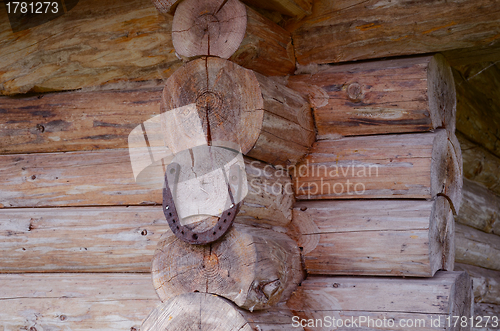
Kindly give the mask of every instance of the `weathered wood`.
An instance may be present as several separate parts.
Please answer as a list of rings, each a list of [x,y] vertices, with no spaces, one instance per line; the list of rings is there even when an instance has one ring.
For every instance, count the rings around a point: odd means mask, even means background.
[[[178,113],[176,122],[162,123],[169,135],[164,144],[174,153],[203,143],[215,146],[222,146],[236,149],[247,155],[272,164],[287,165],[296,163],[306,152],[315,139],[314,124],[308,103],[294,91],[252,71],[240,67],[229,61],[213,57],[205,57],[188,63],[171,76],[166,83],[161,104],[162,112]],[[189,121],[183,121],[184,117],[189,116],[185,110],[190,105],[197,105],[191,112],[196,114]],[[190,134],[180,135],[179,131]]]
[[[465,135],[470,140],[485,148],[498,157],[500,157],[500,106],[497,100],[485,94],[481,86],[477,86],[463,78],[460,73],[454,70],[455,84],[457,87],[457,129]],[[500,88],[500,84],[492,81],[490,83],[493,87],[496,95]]]
[[[149,272],[154,251],[162,233],[170,230],[160,207],[118,207],[90,208],[51,208],[2,210],[0,214],[0,249],[3,253],[0,257],[0,272],[5,273],[36,272]]]
[[[161,303],[151,285],[151,274],[114,274],[99,273],[93,274],[63,273],[61,274],[8,274],[0,275],[0,281],[2,285],[0,289],[0,322],[4,330],[82,330],[96,329],[105,330],[138,330],[142,321],[154,307]]]
[[[446,127],[448,131],[455,132],[456,97],[453,76],[450,68],[442,55],[435,55],[401,59],[369,62],[330,66],[321,66],[316,73],[291,76],[288,80],[288,86],[309,96],[314,112],[319,140],[343,136],[428,131],[440,127]]]
[[[177,53],[182,56],[189,57],[200,56],[204,55],[209,56],[216,56],[226,59],[232,56],[239,47],[244,37],[247,24],[247,16],[245,6],[238,0],[228,0],[224,1],[216,0],[207,0],[202,2],[195,0],[183,0],[178,6],[174,15],[172,26],[172,42]]]
[[[500,272],[487,269],[459,263],[455,265],[455,270],[460,271],[466,271],[469,275],[473,282],[473,287],[474,299],[476,303],[483,303],[500,304]]]
[[[457,222],[473,227],[484,232],[500,235],[500,197],[477,183],[464,178],[463,195],[463,202],[457,217]]]
[[[135,183],[127,150],[121,149],[95,151],[59,153],[11,155],[0,156],[0,177],[3,183],[0,193],[0,204],[4,207],[47,207],[64,206],[161,205],[164,179],[164,170],[161,164],[153,165],[154,169],[149,172],[148,186]],[[262,222],[278,226],[285,226],[291,221],[291,205],[293,201],[293,193],[290,187],[291,183],[284,170],[277,170],[260,162],[248,159],[246,163],[248,186],[248,194],[241,209],[241,215],[267,220]]]
[[[460,206],[461,172],[459,161],[460,157],[451,142],[454,137],[447,138],[446,130],[438,130],[431,133],[356,137],[343,138],[338,140],[324,140],[316,142],[305,159],[298,164],[292,172],[297,199],[395,198],[434,198],[439,192],[449,196],[455,205]]]
[[[473,143],[462,134],[457,131],[457,137],[460,143],[462,151],[464,171],[464,177],[479,183],[500,196],[500,179],[498,175],[500,172],[500,159],[483,148]]]
[[[193,292],[200,292],[216,294],[231,300],[238,306],[253,311],[267,308],[287,299],[302,279],[299,249],[295,242],[284,234],[265,229],[239,224],[234,224],[222,239],[207,245],[190,245],[167,233],[159,243],[152,264],[153,283],[161,300],[164,302],[177,295]]]
[[[462,263],[495,270],[500,270],[500,261],[498,257],[500,256],[500,237],[493,234],[488,234],[468,226],[460,224],[456,224],[455,242],[456,252],[456,262]]]
[[[250,312],[240,309],[221,297],[205,293],[188,293],[174,297],[156,307],[144,321],[141,327],[141,331],[186,330],[214,330],[269,331],[290,330],[292,317],[285,309],[279,311],[267,312]],[[302,327],[297,330],[303,330]]]
[[[477,303],[474,306],[474,316],[490,316],[490,321],[492,316],[500,317],[500,305]],[[498,331],[498,326],[494,326],[492,322],[488,323],[488,326],[484,326],[487,318],[483,318],[483,322],[479,326],[472,329],[474,331]]]
[[[443,52],[443,54],[446,58],[450,64],[450,65],[454,67],[462,65],[466,65],[475,64],[483,62],[495,62],[500,60],[500,40],[498,39],[488,44],[476,47],[462,48]]]
[[[182,0],[151,0],[151,1],[155,7],[160,13],[165,14],[172,14],[174,13],[177,6]]]
[[[242,0],[247,4],[269,10],[276,11],[282,14],[300,19],[307,15],[311,14],[312,4],[312,0],[254,0]]]
[[[2,124],[0,132],[0,154],[21,153],[36,153],[114,148],[127,148],[127,142],[128,136],[133,128],[154,116],[160,114],[160,101],[163,84],[156,81],[115,85],[116,90],[82,91],[74,91],[62,93],[50,93],[24,97],[0,97],[0,110],[2,118]]]
[[[5,6],[0,7],[0,50],[3,55],[0,67],[0,94],[7,95],[30,92],[41,92],[79,89],[79,88],[133,80],[138,81],[168,78],[183,62],[176,57],[171,38],[172,17],[160,15],[149,0],[136,0],[116,1],[80,0],[77,6],[62,17],[16,34],[12,32],[7,15]],[[231,59],[241,65],[267,75],[285,75],[293,73],[295,65],[290,33],[254,11],[249,11],[246,35],[238,50]]]
[[[438,269],[453,270],[454,250],[454,219],[449,205],[444,197],[437,197],[436,201],[385,200],[360,202],[361,201],[302,201],[294,204],[292,226],[298,235],[297,240],[302,252],[308,274],[335,275],[397,275],[427,277],[432,277]]]
[[[310,277],[302,283],[287,304],[300,318],[309,319],[324,319],[328,316],[345,321],[357,321],[355,329],[378,330],[408,330],[412,328],[404,324],[400,325],[402,320],[423,323],[412,325],[419,330],[470,330],[470,328],[462,328],[445,327],[445,318],[453,316],[463,316],[470,317],[472,313],[471,300],[472,291],[469,276],[464,272],[446,272],[440,271],[432,278],[379,278],[357,277]],[[326,324],[313,330],[332,330]],[[354,328],[352,323],[351,326],[338,328],[338,330],[348,330]],[[431,322],[440,319],[441,324],[432,325]],[[388,327],[389,320],[394,322],[393,326]],[[362,315],[365,319],[362,325],[360,321]],[[368,326],[368,317],[372,321]],[[379,322],[373,321],[379,318]],[[385,325],[382,319],[386,319]]]
[[[348,0],[335,1],[321,0],[314,3],[312,14],[303,20],[292,24],[289,28],[292,32],[298,63],[302,64],[317,63],[330,63],[391,56],[418,54],[482,46],[496,41],[499,36],[499,19],[497,2],[488,0],[474,1],[461,1],[457,0],[444,2],[436,0],[428,1],[426,3],[402,1],[382,2],[378,0],[355,2]]]

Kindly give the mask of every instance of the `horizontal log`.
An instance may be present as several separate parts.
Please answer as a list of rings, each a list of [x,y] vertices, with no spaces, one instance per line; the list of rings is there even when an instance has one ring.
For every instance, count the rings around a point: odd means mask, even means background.
[[[464,177],[481,184],[498,195],[500,195],[500,179],[498,175],[500,172],[500,159],[483,148],[473,143],[462,134],[457,131],[457,137],[460,143],[462,151],[464,171]]]
[[[150,274],[112,274],[100,273],[92,274],[10,274],[0,275],[0,282],[3,286],[0,290],[0,323],[5,330],[87,330],[91,329],[110,330],[139,330],[142,321],[160,302],[151,284]]]
[[[22,97],[0,97],[0,111],[2,115],[2,130],[0,130],[0,154],[23,153],[41,153],[67,151],[121,148],[127,148],[128,136],[132,129],[154,116],[160,115],[160,103],[163,84],[157,81],[136,83],[116,84],[114,90],[78,91],[71,91],[63,93],[51,93]]]
[[[426,53],[465,48],[477,47],[495,42],[498,38],[499,17],[497,4],[488,0],[474,1],[462,1],[456,0],[445,2],[435,0],[424,3],[398,0],[387,3],[374,0],[353,3],[347,0],[335,1],[321,0],[314,3],[312,14],[302,21],[291,23],[288,29],[292,31],[297,60],[299,64],[320,63],[331,63],[383,57]]]
[[[282,14],[300,19],[307,15],[311,14],[312,4],[312,0],[266,0],[243,0],[246,4],[269,10],[278,12]]]
[[[298,235],[297,240],[301,247],[306,269],[308,274],[333,275],[397,275],[427,277],[432,277],[438,269],[453,270],[454,250],[454,222],[450,206],[444,197],[438,197],[436,201],[381,200],[361,202],[358,201],[301,201],[296,203],[293,210],[292,226]]]
[[[483,303],[500,304],[500,272],[465,264],[459,263],[455,265],[455,271],[464,271],[468,273],[473,282],[473,287],[474,299],[475,303]]]
[[[446,130],[438,130],[432,133],[352,137],[335,140],[322,140],[315,143],[310,152],[292,171],[297,199],[395,198],[433,198],[439,193],[446,193],[457,207],[460,205],[461,177],[460,156],[452,143],[454,138],[447,139]]]
[[[75,8],[48,24],[43,24],[24,31],[21,35],[13,33],[9,24],[5,6],[0,8],[0,15],[5,18],[0,25],[1,40],[0,51],[5,55],[0,66],[0,94],[9,95],[30,92],[42,92],[62,90],[71,90],[120,81],[162,79],[168,78],[182,63],[175,54],[171,38],[172,16],[160,15],[149,0],[128,0],[124,2],[103,2],[95,0],[81,0]],[[293,73],[295,66],[290,34],[285,30],[256,12],[248,10],[248,28],[244,39],[238,50],[231,59],[241,65],[267,75],[285,75]]]
[[[164,181],[164,171],[161,164],[154,164],[147,173],[146,184],[136,183],[132,172],[128,150],[123,149],[61,153],[0,155],[0,177],[3,183],[0,193],[0,203],[2,207],[54,207],[63,206],[162,205],[162,189]],[[241,209],[241,215],[263,219],[263,223],[279,226],[284,226],[291,221],[291,206],[293,202],[293,193],[290,187],[291,183],[285,172],[251,159],[247,159],[246,163],[248,187],[248,192]]]
[[[251,312],[240,309],[228,301],[218,296],[206,293],[187,293],[175,297],[159,305],[150,313],[141,326],[141,331],[184,330],[195,330],[193,329],[229,331],[235,330],[248,331],[286,331],[292,328],[292,317],[289,311],[285,308],[278,311],[275,310],[271,312],[267,311]],[[302,328],[293,328],[297,330],[305,330]]]
[[[457,217],[457,222],[473,227],[484,232],[500,235],[500,197],[479,184],[464,178],[463,195],[463,202]]]
[[[485,148],[493,154],[500,158],[500,107],[497,95],[500,88],[500,83],[494,81],[495,75],[489,76],[484,74],[487,80],[483,85],[488,85],[493,91],[488,95],[489,90],[476,81],[470,81],[465,78],[458,71],[453,70],[457,92],[457,129],[462,133],[470,140]],[[489,70],[494,71],[495,66],[491,66]],[[485,67],[483,72],[487,73],[488,71]]]
[[[460,224],[456,224],[455,240],[456,254],[455,260],[457,262],[476,266],[494,270],[500,270],[500,261],[498,257],[500,256],[500,237],[493,234],[488,234],[473,228]]]
[[[495,62],[500,60],[500,40],[498,39],[488,44],[482,46],[461,48],[443,52],[443,54],[446,58],[450,64],[450,65],[454,67],[462,65],[466,65],[475,64],[483,62]]]
[[[302,274],[299,249],[294,241],[285,234],[266,229],[252,227],[240,224],[234,224],[222,239],[207,245],[193,245],[186,243],[169,233],[162,237],[155,252],[152,264],[153,283],[160,299],[164,302],[184,293],[198,292],[216,294],[233,302],[238,306],[251,311],[265,309],[287,300],[295,289],[302,279]]]
[[[288,86],[309,96],[314,112],[319,139],[335,138],[339,136],[363,135],[427,131],[440,127],[445,127],[451,132],[455,131],[456,98],[453,76],[450,68],[442,55],[419,57],[328,66],[321,66],[317,73],[306,74],[291,76],[288,80]]]
[[[307,320],[303,323],[307,326],[310,319],[314,325],[316,319],[328,321],[326,317],[338,319],[348,323],[347,327],[340,327],[339,330],[348,330],[352,328],[367,330],[407,330],[412,329],[405,322],[414,323],[412,326],[419,330],[459,330],[459,328],[445,327],[446,317],[459,316],[470,317],[472,312],[471,283],[466,272],[446,272],[440,271],[432,278],[389,278],[349,277],[310,277],[302,283],[287,304],[299,317]],[[331,325],[324,324],[310,330],[332,330]],[[372,320],[368,326],[368,318]],[[358,325],[352,324],[353,319]],[[393,321],[393,326],[387,327]],[[361,324],[362,317],[365,323]]]

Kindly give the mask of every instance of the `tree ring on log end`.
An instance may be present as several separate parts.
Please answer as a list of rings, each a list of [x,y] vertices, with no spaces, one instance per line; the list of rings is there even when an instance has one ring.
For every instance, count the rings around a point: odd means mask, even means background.
[[[207,145],[224,147],[233,149],[245,154],[253,148],[261,132],[264,115],[264,101],[259,83],[254,73],[235,64],[230,61],[214,57],[204,57],[188,63],[176,71],[166,82],[161,101],[161,111],[177,113],[175,121],[168,116],[163,119],[171,121],[162,121],[162,129],[165,134],[165,144],[174,154],[186,149],[198,146],[202,143]],[[191,104],[191,116],[179,110],[188,109]]]
[[[175,49],[178,54],[183,56],[190,57],[206,55],[215,56],[226,59],[233,55],[239,47],[245,35],[247,22],[246,7],[237,0],[207,0],[203,1],[193,0],[185,0],[178,5],[175,13],[172,28],[172,41]]]

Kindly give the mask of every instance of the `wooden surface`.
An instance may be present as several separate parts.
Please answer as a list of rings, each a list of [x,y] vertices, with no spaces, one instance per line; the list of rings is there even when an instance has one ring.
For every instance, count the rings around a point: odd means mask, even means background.
[[[494,270],[500,270],[500,261],[498,257],[500,256],[500,237],[493,234],[488,234],[473,228],[460,224],[456,224],[455,242],[456,252],[456,262],[472,265]]]
[[[397,328],[400,319],[425,319],[428,326],[418,328],[418,330],[460,330],[451,328],[431,328],[429,320],[441,317],[441,321],[448,316],[471,316],[471,297],[472,291],[469,276],[464,272],[444,272],[440,271],[432,278],[396,278],[340,277],[310,277],[304,281],[287,304],[290,308],[302,318],[313,319],[329,316],[345,319],[362,316],[381,319],[394,319],[396,328],[371,327],[366,330],[407,330],[411,328]],[[330,330],[331,328],[323,327],[309,330]]]
[[[450,67],[441,55],[386,60],[340,65],[321,66],[316,73],[291,76],[288,80],[288,86],[308,96],[313,107],[319,139],[335,138],[341,136],[429,131],[438,127],[446,127],[450,132],[454,132],[456,107],[454,82]]]
[[[45,24],[15,34],[11,31],[5,7],[0,7],[0,49],[3,56],[0,66],[0,94],[9,95],[21,93],[71,90],[117,82],[159,79],[166,79],[183,63],[176,57],[171,38],[172,17],[160,15],[149,0],[137,0],[115,1],[80,0],[77,6],[64,15]],[[285,75],[293,73],[295,66],[290,34],[271,21],[253,12],[249,13],[248,28],[244,39],[232,60],[242,65],[267,75]]]
[[[479,303],[474,305],[474,316],[500,316],[500,305],[488,304],[483,304]],[[496,331],[500,328],[496,327],[493,327],[490,322],[489,326],[484,328],[485,324],[483,321],[482,326],[484,327],[479,327],[471,329],[474,331]]]
[[[455,84],[457,87],[457,129],[465,135],[470,140],[485,148],[498,157],[500,157],[500,99],[497,95],[500,88],[500,70],[494,66],[482,68],[483,73],[475,73],[466,78],[459,72],[454,69]],[[476,82],[480,77],[484,77],[484,81]]]
[[[0,290],[0,322],[4,330],[75,330],[87,330],[92,329],[129,331],[134,329],[138,330],[142,321],[160,302],[151,284],[150,274],[116,274],[98,273],[94,274],[62,273],[60,274],[10,274],[0,275],[0,282],[2,286]]]
[[[464,178],[463,197],[463,202],[456,222],[473,227],[484,232],[500,235],[500,197],[479,184]]]
[[[160,207],[150,207],[65,208],[9,209],[0,211],[0,249],[3,253],[0,257],[0,272],[5,273],[40,272],[149,272],[154,251],[161,235],[170,230]]]
[[[298,236],[298,243],[305,261],[305,266],[309,274],[350,275],[396,275],[424,277],[432,277],[438,269],[453,270],[453,264],[449,265],[447,261],[453,261],[454,246],[453,219],[449,205],[442,196],[436,202],[428,201],[387,200],[359,202],[359,200],[347,201],[300,201],[294,205],[292,225]],[[441,204],[445,204],[445,209],[439,211]]]
[[[2,112],[2,121],[0,133],[0,154],[23,153],[40,153],[66,151],[123,148],[127,148],[129,133],[137,126],[155,116],[160,114],[160,102],[163,85],[160,81],[148,81],[150,82],[132,83],[115,85],[115,89],[109,90],[85,91],[73,91],[62,93],[50,93],[19,98],[9,97],[0,97],[0,108]]]
[[[151,1],[155,7],[160,13],[165,14],[172,14],[174,13],[177,6],[182,0],[151,0]]]
[[[312,4],[312,0],[254,0],[244,0],[242,1],[250,5],[278,12],[282,14],[300,19],[307,15],[311,14]]]
[[[162,98],[161,109],[166,115],[175,114],[176,121],[168,120],[162,121],[163,129],[170,134],[165,140],[166,145],[173,153],[202,144],[228,147],[268,163],[282,165],[294,164],[305,154],[315,138],[313,119],[308,103],[294,91],[261,75],[245,69],[229,61],[213,57],[204,57],[187,63],[167,80]],[[186,113],[185,108],[193,104],[197,105],[192,118]],[[184,119],[189,117],[189,121]]]
[[[164,171],[161,164],[154,164],[148,171],[144,182],[136,183],[132,172],[128,150],[124,149],[60,153],[22,154],[0,156],[0,177],[4,179],[0,196],[0,204],[4,207],[60,207],[64,206],[161,205]],[[293,201],[291,183],[285,172],[268,167],[259,162],[248,159],[246,163],[249,192],[241,209],[241,215],[261,219],[266,219],[265,223],[280,226],[288,224],[291,218],[291,205]]]
[[[178,5],[174,15],[172,26],[172,42],[177,53],[182,56],[189,57],[200,56],[204,55],[211,56],[216,56],[226,59],[230,57],[238,49],[245,34],[247,23],[246,7],[238,0],[230,0],[222,2],[218,0],[208,0],[201,2],[194,0],[184,0]]]
[[[486,269],[465,264],[458,264],[455,266],[455,270],[460,271],[466,271],[469,275],[473,282],[474,297],[475,303],[483,303],[500,304],[500,272]]]
[[[184,293],[196,292],[211,293],[227,298],[238,306],[252,311],[264,309],[286,300],[302,279],[299,250],[295,242],[284,234],[265,229],[238,224],[234,224],[222,239],[207,245],[191,245],[182,241],[170,234],[166,234],[159,243],[152,264],[152,273],[154,286],[160,298],[164,302]]]
[[[464,171],[464,177],[480,184],[497,194],[500,195],[500,178],[498,175],[500,172],[500,159],[483,148],[473,143],[462,134],[457,131],[457,136],[460,142],[462,151]]]
[[[400,0],[388,2],[378,0],[360,1],[343,0],[339,1],[320,0],[314,3],[312,15],[297,23],[293,22],[289,27],[292,32],[298,63],[302,64],[317,63],[331,63],[394,56],[426,53],[482,46],[496,42],[499,37],[499,25],[498,4],[494,1],[483,0],[479,1],[462,1],[456,0],[445,2],[434,0],[425,3],[404,1]]]
[[[336,140],[324,140],[316,142],[307,156],[292,172],[297,199],[396,198],[430,198],[435,197],[437,193],[443,192],[443,186],[451,187],[458,171],[448,172],[447,168],[458,169],[458,160],[453,160],[446,133],[443,129],[432,133],[354,137],[344,138]]]
[[[204,293],[187,293],[173,298],[157,306],[144,321],[141,327],[142,331],[165,330],[200,330],[207,331],[211,330],[272,331],[289,331],[292,327],[292,316],[286,307],[282,307],[268,311],[250,312],[239,308],[235,306],[228,301],[218,296]],[[305,330],[302,328],[293,328],[296,330]]]

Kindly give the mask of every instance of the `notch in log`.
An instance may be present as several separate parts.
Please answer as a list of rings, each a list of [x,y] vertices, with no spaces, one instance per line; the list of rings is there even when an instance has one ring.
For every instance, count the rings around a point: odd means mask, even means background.
[[[349,64],[321,66],[316,73],[291,76],[288,81],[288,86],[308,96],[313,107],[319,139],[335,138],[341,136],[365,135],[429,131],[444,126],[451,134],[455,131],[456,97],[454,79],[451,69],[442,55],[437,55]]]
[[[237,306],[253,311],[267,308],[287,299],[302,279],[299,250],[295,242],[284,234],[265,229],[239,224],[235,224],[221,240],[202,246],[196,246],[185,243],[169,233],[165,235],[159,243],[152,262],[153,283],[160,299],[164,302],[177,295],[196,291],[200,292],[216,294],[233,301]]]
[[[236,149],[249,156],[276,165],[285,165],[295,164],[306,152],[315,138],[313,119],[308,103],[294,91],[272,80],[252,71],[243,68],[229,61],[213,57],[204,57],[188,63],[174,73],[166,82],[161,103],[162,112],[177,110],[176,121],[162,122],[166,136],[165,144],[174,154],[185,149],[205,144]]]

